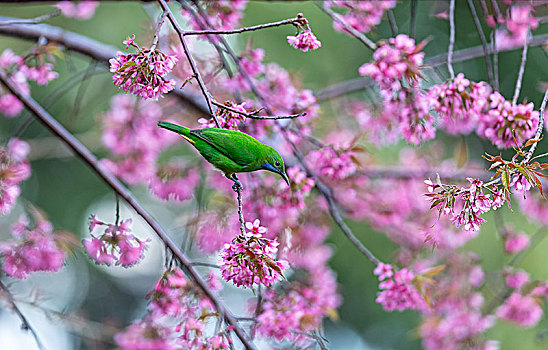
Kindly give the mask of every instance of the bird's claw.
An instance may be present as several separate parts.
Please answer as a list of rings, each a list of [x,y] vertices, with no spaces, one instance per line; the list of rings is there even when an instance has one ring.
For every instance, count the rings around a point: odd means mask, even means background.
[[[232,189],[236,192],[237,192],[243,189],[243,188],[242,184],[238,181],[235,181],[232,187]]]

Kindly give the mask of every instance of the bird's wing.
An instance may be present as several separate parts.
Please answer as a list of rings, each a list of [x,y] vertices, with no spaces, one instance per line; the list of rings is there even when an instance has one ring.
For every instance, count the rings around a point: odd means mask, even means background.
[[[238,164],[244,167],[253,165],[257,160],[262,144],[247,134],[231,130],[212,128],[207,128],[203,129],[199,129],[191,130],[190,134],[206,142],[218,151]]]

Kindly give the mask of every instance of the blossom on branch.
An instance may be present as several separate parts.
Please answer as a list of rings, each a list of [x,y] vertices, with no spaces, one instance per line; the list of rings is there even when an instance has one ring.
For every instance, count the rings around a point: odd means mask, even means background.
[[[176,56],[165,54],[158,50],[139,47],[133,40],[133,37],[123,42],[128,46],[133,46],[138,52],[127,54],[118,51],[116,57],[109,60],[110,64],[110,71],[114,73],[113,78],[114,84],[126,92],[140,96],[145,99],[157,99],[173,89],[175,85],[175,80],[171,79],[167,80],[164,76],[171,72],[178,59]]]
[[[310,28],[299,33],[295,36],[287,36],[288,43],[293,47],[300,50],[304,52],[311,50],[315,50],[321,47],[321,43],[311,31]]]
[[[89,19],[94,15],[96,7],[99,5],[99,1],[79,1],[77,4],[73,1],[60,1],[54,6],[58,8],[63,16],[80,20],[85,20]]]
[[[238,235],[229,243],[225,244],[224,248],[220,255],[222,275],[226,281],[231,281],[237,286],[249,287],[252,288],[254,284],[261,285],[270,286],[274,283],[283,279],[283,271],[290,266],[285,260],[276,260],[276,254],[278,250],[278,242],[276,237],[273,241],[262,237],[262,233],[266,232],[266,228],[258,226],[260,223],[258,219],[253,223],[246,223],[247,233]]]
[[[16,200],[19,196],[21,191],[19,185],[23,181],[30,177],[31,170],[30,165],[26,159],[30,149],[28,143],[16,138],[12,138],[8,143],[6,147],[0,147],[0,215],[9,213],[15,204]]]
[[[134,265],[143,258],[149,240],[140,240],[131,233],[131,219],[123,220],[118,224],[107,224],[97,219],[95,215],[92,215],[90,221],[90,234],[98,226],[105,226],[104,234],[90,239],[84,239],[83,244],[88,255],[98,264],[104,264],[108,266],[114,264],[129,267]]]

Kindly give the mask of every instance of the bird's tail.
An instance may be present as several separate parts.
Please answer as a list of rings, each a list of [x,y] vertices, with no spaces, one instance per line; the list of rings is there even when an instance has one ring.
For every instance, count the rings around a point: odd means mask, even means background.
[[[182,135],[186,137],[189,133],[191,129],[190,129],[186,127],[169,122],[165,121],[158,121],[158,126]]]

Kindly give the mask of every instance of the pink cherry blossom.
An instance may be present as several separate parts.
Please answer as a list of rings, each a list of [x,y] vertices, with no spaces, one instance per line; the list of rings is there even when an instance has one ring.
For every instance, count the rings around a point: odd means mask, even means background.
[[[85,20],[90,19],[94,15],[96,7],[99,5],[99,1],[81,1],[77,3],[71,1],[60,1],[54,6],[61,10],[62,15],[66,17],[73,18],[80,20]]]
[[[300,50],[304,52],[311,50],[315,50],[321,47],[321,43],[311,31],[308,29],[301,32],[295,36],[287,36],[287,40],[289,44],[295,48]]]

